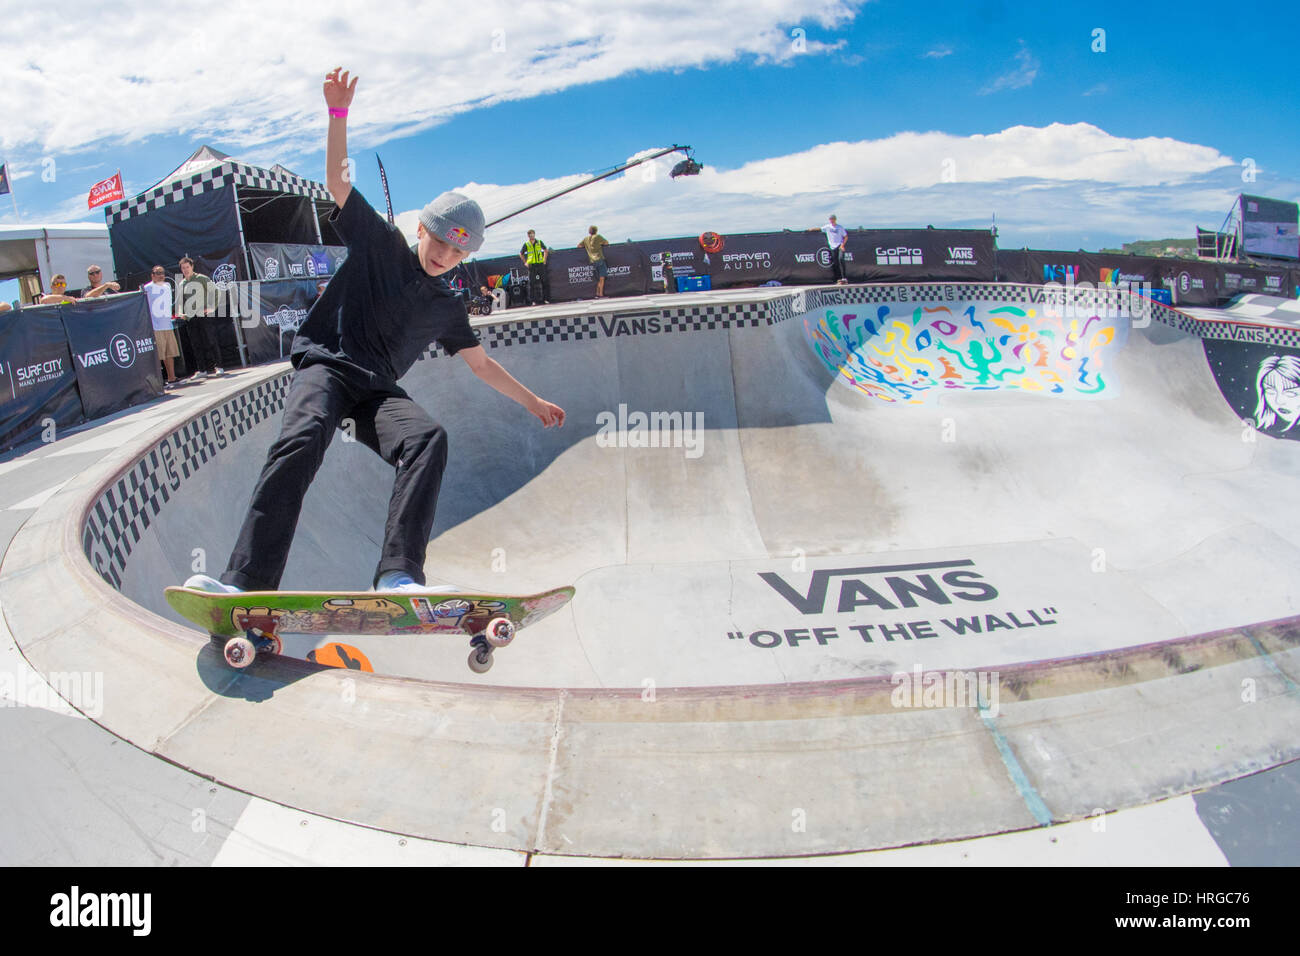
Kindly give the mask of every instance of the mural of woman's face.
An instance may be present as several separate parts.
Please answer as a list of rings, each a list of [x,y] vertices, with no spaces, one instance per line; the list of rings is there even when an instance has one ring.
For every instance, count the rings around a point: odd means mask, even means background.
[[[1288,428],[1295,423],[1300,414],[1300,384],[1290,382],[1276,375],[1268,377],[1263,386],[1263,396],[1266,402],[1285,423]]]

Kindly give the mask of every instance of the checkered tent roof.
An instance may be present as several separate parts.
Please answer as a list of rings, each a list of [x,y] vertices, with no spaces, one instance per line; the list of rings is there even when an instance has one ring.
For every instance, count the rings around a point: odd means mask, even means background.
[[[109,226],[206,192],[235,185],[325,200],[330,200],[330,195],[324,184],[296,175],[281,167],[266,169],[241,163],[235,160],[228,160],[204,169],[188,177],[165,182],[133,197],[105,206],[106,218]]]

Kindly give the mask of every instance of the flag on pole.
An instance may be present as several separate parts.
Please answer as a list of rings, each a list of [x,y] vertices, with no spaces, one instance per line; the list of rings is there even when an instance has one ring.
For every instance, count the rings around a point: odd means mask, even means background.
[[[376,153],[376,158],[378,163],[382,186],[384,192],[387,209],[387,215],[390,225],[395,225],[395,221],[390,198],[387,177],[382,162]]]
[[[120,169],[114,176],[93,185],[88,193],[88,209],[93,209],[101,205],[111,202],[118,201],[124,198],[124,192]]]
[[[8,194],[11,192],[7,169],[7,163],[0,165],[0,195]]]

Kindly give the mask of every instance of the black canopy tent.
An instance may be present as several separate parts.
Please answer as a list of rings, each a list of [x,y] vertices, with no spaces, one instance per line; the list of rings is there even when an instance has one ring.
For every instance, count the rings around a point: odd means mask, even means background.
[[[327,219],[334,205],[325,185],[296,175],[278,164],[268,169],[243,163],[205,145],[159,183],[136,196],[104,207],[117,275],[127,289],[137,288],[149,280],[149,270],[159,263],[172,272],[183,255],[194,259],[198,270],[222,282],[257,278],[248,247],[252,243],[289,243],[313,246],[337,246],[343,243]]]

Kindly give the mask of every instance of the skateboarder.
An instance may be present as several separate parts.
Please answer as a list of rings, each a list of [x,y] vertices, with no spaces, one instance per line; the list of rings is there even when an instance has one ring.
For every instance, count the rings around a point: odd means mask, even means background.
[[[210,591],[277,590],[304,497],[336,428],[349,419],[359,439],[397,469],[380,560],[372,584],[380,591],[425,591],[425,581],[423,561],[447,454],[446,432],[396,384],[431,340],[463,359],[476,376],[532,413],[546,427],[563,425],[565,411],[532,393],[485,353],[471,329],[462,299],[440,278],[483,244],[484,219],[478,204],[456,192],[443,193],[422,209],[415,251],[350,184],[346,175],[346,118],[358,81],[339,67],[325,77],[324,94],[330,113],[327,142],[327,186],[337,205],[330,219],[348,244],[349,256],[311,309],[295,338],[290,360],[295,370],[287,395],[281,433],[269,452],[236,544],[220,582],[206,575],[191,576],[185,586]]]

